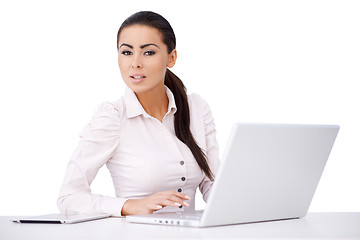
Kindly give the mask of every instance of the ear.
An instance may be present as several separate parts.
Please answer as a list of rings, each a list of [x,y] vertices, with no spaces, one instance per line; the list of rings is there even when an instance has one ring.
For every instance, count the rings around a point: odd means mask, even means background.
[[[167,67],[170,68],[171,68],[175,65],[177,57],[177,52],[175,48],[169,55],[169,57]]]

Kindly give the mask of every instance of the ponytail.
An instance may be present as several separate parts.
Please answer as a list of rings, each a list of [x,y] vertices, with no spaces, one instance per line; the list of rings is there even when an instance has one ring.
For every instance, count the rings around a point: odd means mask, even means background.
[[[187,145],[191,151],[201,169],[209,179],[213,180],[213,174],[210,168],[206,159],[206,156],[202,149],[198,146],[190,130],[190,113],[186,91],[186,88],[183,83],[174,73],[167,69],[165,76],[165,84],[172,92],[174,96],[177,109],[174,118],[175,131],[177,138]]]

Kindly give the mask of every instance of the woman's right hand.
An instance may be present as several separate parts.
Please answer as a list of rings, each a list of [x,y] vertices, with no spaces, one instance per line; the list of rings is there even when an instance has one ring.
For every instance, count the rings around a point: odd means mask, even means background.
[[[184,194],[180,193],[176,191],[166,191],[164,192],[159,192],[142,199],[131,199],[127,200],[123,206],[121,213],[122,216],[130,215],[145,214],[150,214],[161,209],[166,206],[177,207],[183,206],[187,207],[190,205],[184,200],[190,200],[190,197]]]

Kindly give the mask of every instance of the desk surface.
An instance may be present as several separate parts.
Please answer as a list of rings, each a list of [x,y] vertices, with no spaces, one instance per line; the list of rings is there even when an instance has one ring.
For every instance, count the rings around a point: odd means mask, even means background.
[[[74,224],[24,224],[11,222],[12,217],[0,217],[0,239],[8,240],[17,239],[32,239],[36,240],[47,239],[55,240],[60,239],[72,240],[87,239],[87,240],[96,239],[106,240],[107,239],[228,239],[232,238],[253,239],[294,239],[298,238],[313,239],[323,238],[330,239],[360,239],[360,212],[353,213],[349,212],[347,213],[310,213],[304,218],[292,220],[277,221],[216,227],[202,228],[192,228],[171,226],[153,225],[129,223],[123,218],[111,218]]]

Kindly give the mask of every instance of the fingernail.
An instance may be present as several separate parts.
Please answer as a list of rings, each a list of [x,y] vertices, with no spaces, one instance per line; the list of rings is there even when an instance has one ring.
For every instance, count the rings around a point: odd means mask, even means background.
[[[158,205],[157,204],[156,209],[162,209],[162,206]]]
[[[182,205],[178,203],[176,201],[174,204],[179,207],[180,206]]]
[[[190,197],[186,195],[183,197],[187,199],[190,200]]]
[[[190,205],[186,202],[183,202],[183,205],[187,207]]]

